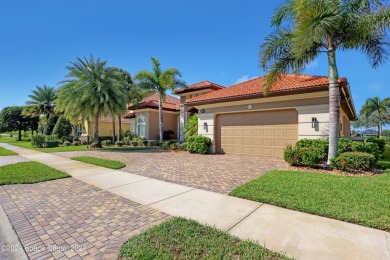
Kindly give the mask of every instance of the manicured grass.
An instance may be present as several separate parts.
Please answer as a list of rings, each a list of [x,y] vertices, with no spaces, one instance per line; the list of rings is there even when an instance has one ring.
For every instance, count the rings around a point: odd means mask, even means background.
[[[85,156],[79,156],[81,157],[76,157],[70,158],[74,160],[92,164],[108,168],[114,169],[118,169],[122,168],[126,166],[124,163],[118,161],[103,159],[95,157]]]
[[[376,164],[379,166],[385,169],[390,169],[390,145],[386,145],[386,148],[384,153],[383,154],[383,158]]]
[[[0,147],[0,156],[6,156],[17,155],[17,154],[13,152],[2,147]]]
[[[362,177],[348,176],[340,176],[316,173],[287,171],[279,170],[270,172],[233,190],[229,195],[266,203],[310,213],[318,215],[385,230],[390,232],[390,170],[380,175]]]
[[[202,225],[192,220],[188,220],[181,218],[174,218],[132,238],[125,243],[120,250],[120,254],[119,259],[288,259],[287,257],[275,252],[273,252],[253,242],[245,241],[239,239],[217,229]]]
[[[2,137],[4,138],[0,138],[0,143],[6,143],[17,146],[21,147],[35,150],[48,153],[58,152],[77,151],[83,151],[88,150],[87,146],[86,145],[74,146],[63,146],[51,148],[36,148],[32,146],[30,142],[26,141],[18,141],[14,138],[6,137]]]
[[[52,168],[43,164],[35,162],[22,162],[14,164],[2,166],[0,168],[0,185],[15,184],[23,184],[43,182],[45,181],[63,178],[70,177],[69,175],[61,171]]]

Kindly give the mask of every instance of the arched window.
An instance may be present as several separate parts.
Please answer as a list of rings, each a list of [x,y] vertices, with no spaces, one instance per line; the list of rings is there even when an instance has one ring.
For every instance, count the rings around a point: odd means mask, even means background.
[[[138,132],[138,136],[142,137],[146,137],[146,117],[142,115],[140,116],[139,116],[137,120]]]

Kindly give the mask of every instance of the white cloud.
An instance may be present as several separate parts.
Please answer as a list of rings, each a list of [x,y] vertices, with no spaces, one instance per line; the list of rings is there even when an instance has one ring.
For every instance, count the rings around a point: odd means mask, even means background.
[[[384,84],[382,83],[371,83],[368,87],[370,90],[375,91],[381,90],[384,89]]]
[[[257,76],[252,77],[248,75],[243,75],[243,76],[237,79],[235,83],[236,84],[247,81],[251,79],[257,78]]]
[[[311,62],[306,66],[306,69],[310,69],[317,68],[319,66],[319,62],[316,60],[315,60]]]

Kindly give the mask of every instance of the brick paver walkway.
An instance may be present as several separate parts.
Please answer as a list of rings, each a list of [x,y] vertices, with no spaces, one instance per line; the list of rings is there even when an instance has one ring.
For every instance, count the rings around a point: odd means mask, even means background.
[[[28,185],[18,185],[0,186],[0,201],[30,259],[116,259],[119,247],[129,238],[152,226],[168,219],[168,215],[153,209],[120,197],[87,184],[81,181],[71,178]]]
[[[120,161],[128,165],[121,170],[136,174],[180,184],[187,186],[226,194],[236,187],[245,183],[271,170],[284,168],[288,165],[283,161],[270,158],[264,158],[252,156],[228,155],[218,155],[214,154],[208,155],[204,155],[190,154],[186,152],[164,152],[142,151],[135,152],[89,151],[72,152],[57,153],[55,154],[67,157],[82,156],[92,156]]]

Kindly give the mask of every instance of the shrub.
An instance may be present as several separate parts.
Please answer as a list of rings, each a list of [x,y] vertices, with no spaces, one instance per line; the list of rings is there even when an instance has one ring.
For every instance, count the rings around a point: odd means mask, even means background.
[[[342,153],[349,152],[353,151],[352,150],[352,145],[354,141],[351,140],[346,138],[340,138],[338,142],[338,148],[337,153],[338,155]]]
[[[148,140],[142,140],[142,145],[146,147],[148,144]]]
[[[312,167],[319,164],[323,163],[324,159],[323,155],[323,151],[319,149],[314,149],[305,147],[303,148],[295,147],[295,148],[291,145],[289,145],[285,148],[284,153],[284,158],[286,162],[293,166],[308,166]]]
[[[329,142],[328,140],[318,139],[302,139],[298,141],[297,142],[295,145],[296,148],[305,148],[313,150],[316,150],[316,155],[321,162],[322,162],[327,159],[328,153]]]
[[[63,144],[65,146],[70,146],[71,144],[71,142],[69,141],[64,141]]]
[[[185,150],[187,150],[186,145],[187,147],[187,143],[186,142],[182,142],[180,145],[180,149]]]
[[[123,132],[123,136],[126,137],[130,138],[128,139],[131,140],[133,139],[136,138],[136,134],[135,132],[130,130],[127,130]]]
[[[376,159],[374,155],[363,152],[345,152],[347,153],[343,153],[336,157],[331,160],[331,165],[336,168],[343,171],[360,170],[368,170],[372,169],[376,162]]]
[[[43,135],[34,135],[33,137],[32,135],[31,144],[32,146],[37,148],[41,148],[45,147],[46,137]]]
[[[149,144],[150,146],[155,147],[160,145],[159,141],[153,140],[154,141],[150,141]]]
[[[173,150],[177,150],[178,147],[176,143],[172,143],[171,145],[170,143],[170,149]]]
[[[376,143],[366,142],[353,142],[352,145],[352,151],[355,152],[363,152],[368,153],[374,155],[377,161],[380,157],[380,152],[377,144]]]
[[[74,141],[73,144],[75,146],[80,146],[80,142],[78,141]]]
[[[364,141],[373,143],[377,144],[379,149],[380,153],[383,153],[385,151],[386,141],[386,140],[382,138],[377,138],[369,137]]]
[[[162,149],[164,150],[168,150],[169,146],[170,146],[170,142],[163,142],[162,145]]]
[[[88,141],[84,140],[80,143],[83,145],[87,145],[88,143]]]
[[[131,142],[131,145],[135,147],[137,147],[139,142],[138,141],[133,139]]]
[[[129,137],[124,137],[123,140],[126,145],[130,145],[131,143],[130,144],[131,140]]]
[[[116,146],[121,147],[125,144],[123,141],[116,141],[115,144]]]
[[[103,146],[111,146],[112,144],[111,140],[103,140],[102,143]]]
[[[188,138],[187,143],[187,149],[190,153],[194,153],[205,154],[209,153],[209,150],[211,146],[212,142],[210,138],[199,135],[195,136],[192,136]]]
[[[72,125],[64,116],[60,116],[57,121],[55,125],[53,130],[53,134],[57,135],[59,139],[60,139],[63,141],[67,140],[71,134],[72,132]]]
[[[163,140],[170,140],[173,135],[174,135],[174,131],[170,130],[167,130],[163,131]]]
[[[185,131],[185,138],[187,141],[189,137],[193,136],[198,134],[198,119],[197,115],[192,115],[188,120],[185,126],[184,133]]]

